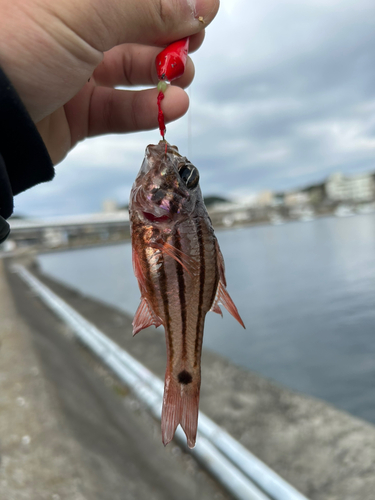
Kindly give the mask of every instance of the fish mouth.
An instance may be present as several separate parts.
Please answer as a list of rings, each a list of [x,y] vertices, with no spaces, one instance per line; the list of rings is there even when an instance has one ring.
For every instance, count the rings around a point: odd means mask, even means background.
[[[159,217],[149,212],[147,212],[143,211],[143,215],[148,221],[153,222],[165,222],[170,220],[170,217],[167,215],[159,216]]]

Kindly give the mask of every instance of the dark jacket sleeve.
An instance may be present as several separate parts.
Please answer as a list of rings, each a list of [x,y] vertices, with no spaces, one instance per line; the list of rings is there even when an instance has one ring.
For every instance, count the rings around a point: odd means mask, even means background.
[[[0,243],[6,238],[7,224],[5,220],[13,213],[13,196],[39,183],[51,180],[54,176],[54,169],[46,147],[26,109],[8,78],[0,67]]]

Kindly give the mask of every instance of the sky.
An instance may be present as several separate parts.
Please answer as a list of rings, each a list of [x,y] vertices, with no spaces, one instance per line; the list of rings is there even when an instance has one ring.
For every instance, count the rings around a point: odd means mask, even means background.
[[[346,174],[375,171],[375,4],[373,0],[263,0],[259,2],[244,0],[221,0],[221,8],[214,22],[207,28],[206,39],[200,50],[192,55],[196,69],[195,79],[189,90],[191,101],[189,115],[167,126],[167,141],[178,146],[181,154],[188,156],[200,172],[200,184],[204,195],[217,195],[244,200],[263,190],[279,191],[296,189],[321,181],[333,172],[341,171]],[[111,199],[122,205],[127,203],[132,184],[143,160],[145,146],[159,141],[159,132],[155,131],[133,134],[115,135],[93,138],[80,143],[57,168],[54,181],[33,188],[15,197],[15,213],[32,217],[45,217],[100,212],[104,200]],[[190,120],[191,141],[187,140]]]

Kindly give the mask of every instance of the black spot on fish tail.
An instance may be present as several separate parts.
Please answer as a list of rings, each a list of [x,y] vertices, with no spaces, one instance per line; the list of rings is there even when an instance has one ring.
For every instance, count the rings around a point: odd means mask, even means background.
[[[192,381],[192,375],[188,372],[185,369],[178,374],[178,380],[180,384],[186,385],[190,384]]]

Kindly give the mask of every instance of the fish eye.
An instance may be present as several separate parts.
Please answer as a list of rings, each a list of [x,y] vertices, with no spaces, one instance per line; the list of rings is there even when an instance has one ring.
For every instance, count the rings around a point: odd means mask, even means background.
[[[195,188],[198,184],[199,180],[199,173],[197,168],[191,164],[187,164],[182,166],[179,170],[179,174],[181,178],[189,190],[191,190]]]

